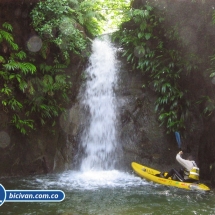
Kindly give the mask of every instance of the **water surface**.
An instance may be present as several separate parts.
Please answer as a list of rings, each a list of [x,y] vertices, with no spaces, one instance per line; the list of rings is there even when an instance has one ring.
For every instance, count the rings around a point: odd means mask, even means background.
[[[137,215],[164,215],[162,214],[177,215],[181,214],[192,215],[215,215],[215,196],[213,191],[205,193],[205,192],[190,191],[154,184],[143,180],[135,175],[114,170],[112,171],[98,171],[80,172],[70,171],[60,174],[22,178],[18,178],[2,179],[1,182],[5,189],[46,189],[59,189],[65,191],[65,198],[62,202],[56,203],[47,203],[41,202],[37,203],[29,202],[18,202],[20,203],[5,202],[0,208],[0,214],[29,215],[82,215]]]

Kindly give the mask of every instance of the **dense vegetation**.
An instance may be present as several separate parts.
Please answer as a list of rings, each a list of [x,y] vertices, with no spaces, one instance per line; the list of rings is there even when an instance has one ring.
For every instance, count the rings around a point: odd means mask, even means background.
[[[205,31],[205,25],[209,28],[212,18],[212,11],[211,6],[203,3],[192,2],[180,3],[174,2],[163,5],[163,2],[151,1],[149,4],[146,0],[146,4],[140,4],[131,10],[129,21],[122,24],[119,31],[115,33],[114,38],[117,39],[123,48],[123,55],[132,66],[134,72],[141,72],[145,80],[147,80],[147,84],[143,84],[143,87],[151,87],[157,95],[155,110],[158,112],[158,117],[162,125],[166,127],[168,133],[174,131],[182,131],[188,128],[192,132],[192,116],[195,109],[199,109],[202,113],[203,118],[212,114],[214,110],[213,97],[213,93],[209,94],[205,92],[199,95],[194,91],[202,86],[194,82],[195,78],[200,79],[205,89],[209,87],[212,90],[209,75],[215,76],[214,69],[215,57],[211,55],[213,48],[209,43],[213,44],[214,40],[211,40],[211,35]],[[186,24],[190,22],[194,13],[195,19],[188,29]],[[197,40],[192,41],[192,32],[195,32],[195,38],[199,38],[201,42]],[[215,23],[215,14],[212,19]],[[212,66],[210,69],[210,56]],[[179,11],[174,11],[176,7]],[[202,50],[205,56],[202,56]]]
[[[122,0],[112,1],[106,1],[98,0],[94,1],[86,0],[83,1],[79,0],[46,0],[38,3],[38,4],[31,13],[33,21],[33,27],[44,39],[50,43],[53,43],[59,47],[65,57],[68,58],[69,56],[68,52],[70,52],[81,55],[86,51],[88,41],[88,37],[94,37],[106,31],[106,26],[112,27],[116,26],[119,20],[122,21],[124,16],[120,15],[128,8],[128,3]],[[110,23],[110,19],[115,20]]]
[[[80,61],[87,58],[91,38],[108,31],[107,27],[116,28],[118,24],[122,23],[118,31],[114,33],[114,37],[123,47],[123,55],[132,66],[134,71],[142,73],[147,83],[143,83],[143,87],[149,87],[153,88],[158,97],[155,106],[161,124],[167,128],[167,132],[186,129],[188,125],[192,129],[191,117],[194,109],[199,109],[206,118],[214,114],[215,105],[210,77],[215,83],[215,58],[213,47],[213,40],[210,32],[206,31],[211,26],[212,20],[215,24],[215,13],[211,10],[211,5],[192,1],[178,4],[171,1],[164,5],[162,1],[141,2],[135,1],[131,4],[134,8],[130,8],[130,2],[122,0],[112,1],[92,0],[46,0],[38,3],[31,13],[32,25],[42,40],[42,49],[37,53],[25,53],[23,48],[14,42],[13,27],[6,22],[0,28],[0,45],[10,48],[10,54],[0,55],[0,73],[1,79],[0,83],[1,89],[0,93],[2,104],[2,109],[10,115],[10,122],[18,128],[22,133],[26,133],[29,128],[33,129],[37,125],[49,122],[55,125],[55,119],[64,109],[69,100],[70,89],[72,85],[70,77],[64,71],[69,66],[71,56],[77,56]],[[190,11],[195,11],[192,26],[198,39],[193,42],[196,46],[192,46],[192,32],[187,35],[184,26],[191,16]],[[194,92],[198,85],[194,83],[195,77],[201,79],[202,83],[206,83],[205,88],[210,88],[210,93],[205,92],[198,95]],[[171,20],[176,7],[182,9],[176,20]],[[202,42],[197,43],[200,37]]]
[[[70,66],[70,59],[74,58],[78,61],[84,64],[89,53],[90,38],[94,37],[107,30],[104,26],[109,19],[109,28],[115,26],[123,16],[123,10],[128,8],[129,3],[123,0],[111,1],[105,1],[99,0],[95,1],[87,0],[45,0],[38,3],[30,13],[33,30],[40,36],[42,48],[32,52],[31,48],[34,48],[34,44],[27,43],[28,49],[29,47],[31,52],[21,45],[15,42],[12,25],[6,22],[0,26],[0,44],[3,50],[0,54],[0,94],[2,109],[9,117],[8,122],[15,126],[21,133],[26,134],[31,130],[47,123],[55,125],[56,117],[63,112],[69,101],[72,86],[70,74],[66,74],[65,69]],[[110,22],[111,17],[116,17],[113,22]]]
[[[63,69],[65,66],[60,64],[56,61],[51,66],[45,63],[35,66],[24,51],[15,43],[12,34],[13,29],[11,25],[5,22],[0,30],[0,42],[6,47],[10,49],[9,55],[0,56],[0,73],[1,79],[0,83],[1,89],[0,93],[3,110],[10,115],[10,122],[25,135],[29,128],[34,129],[36,123],[35,119],[35,115],[41,125],[45,124],[48,119],[52,119],[54,124],[54,117],[58,116],[59,113],[63,111],[63,107],[60,106],[60,101],[69,99],[67,91],[71,88],[71,84],[64,73]]]

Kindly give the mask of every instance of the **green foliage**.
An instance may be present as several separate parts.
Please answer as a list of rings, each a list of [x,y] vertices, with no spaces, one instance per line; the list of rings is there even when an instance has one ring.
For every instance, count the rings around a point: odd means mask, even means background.
[[[212,95],[211,96],[207,95],[205,96],[201,96],[197,102],[197,104],[203,104],[204,107],[203,112],[204,116],[207,118],[211,116],[211,115],[215,113],[215,101]],[[212,55],[211,55],[209,59],[210,59],[210,67],[208,68],[207,73],[211,79],[210,80],[214,86],[215,82],[215,54],[214,54]],[[212,17],[212,23],[215,24],[215,12],[213,12]],[[211,92],[213,92],[213,88],[212,87]]]
[[[154,87],[154,89],[158,96],[155,109],[159,114],[158,118],[161,122],[161,125],[164,125],[167,129],[167,133],[185,128],[185,123],[189,116],[189,108],[191,103],[188,99],[186,90],[180,87],[181,72],[189,74],[193,70],[197,68],[197,65],[191,63],[192,59],[191,57],[187,58],[183,56],[182,50],[178,44],[184,46],[177,33],[177,26],[171,27],[167,27],[165,24],[165,15],[164,11],[158,10],[150,5],[146,5],[141,8],[132,10],[129,21],[122,24],[120,30],[114,34],[114,39],[117,39],[123,47],[123,55],[132,66],[133,69],[142,73],[149,81],[149,85]]]
[[[65,57],[68,57],[68,52],[72,52],[76,54],[81,55],[83,51],[87,49],[88,40],[85,34],[86,29],[89,34],[95,36],[102,32],[100,26],[99,28],[98,20],[103,18],[101,14],[94,10],[92,1],[60,0],[46,0],[38,3],[31,13],[32,18],[33,22],[33,26],[38,33],[49,42],[54,44],[64,53]]]
[[[11,33],[12,31],[12,26],[8,23],[6,22],[2,24],[2,28],[4,29],[0,29],[0,43],[3,43],[1,42],[6,41],[8,45],[9,45],[12,50],[16,51],[18,50],[18,46],[14,41],[14,39]]]
[[[208,96],[201,96],[196,103],[199,104],[203,104],[204,107],[203,112],[204,116],[207,118],[209,117],[214,113],[215,109],[215,100],[211,98]]]
[[[29,128],[33,129],[34,127],[33,125],[34,121],[32,120],[26,119],[24,120],[20,119],[20,116],[16,114],[14,114],[12,119],[11,121],[15,126],[22,134],[27,134],[27,132],[28,128]]]
[[[21,133],[26,134],[28,133],[29,129],[35,129],[37,124],[39,123],[43,125],[48,122],[51,122],[53,126],[57,116],[64,111],[64,106],[69,100],[68,96],[71,86],[70,77],[65,74],[64,70],[67,66],[66,64],[62,64],[56,58],[51,66],[44,63],[40,64],[38,68],[30,62],[27,62],[27,56],[25,52],[21,50],[14,41],[12,33],[12,26],[5,22],[0,30],[0,44],[11,48],[9,55],[0,56],[0,94],[2,110],[8,113],[11,118],[11,122]]]
[[[208,69],[209,73],[209,77],[213,79],[215,76],[215,54],[213,54],[210,58],[210,68]]]
[[[96,11],[100,13],[103,17],[103,19],[98,19],[100,27],[101,25],[102,32],[107,33],[114,31],[118,28],[121,23],[127,21],[128,18],[130,13],[130,7],[131,1],[129,0],[97,0],[93,1],[89,0],[87,1],[92,3],[90,4],[93,4],[94,11]]]
[[[0,93],[0,97],[2,101],[2,107],[4,111],[10,111],[12,114],[12,118],[11,122],[25,135],[27,127],[33,128],[32,120],[28,119],[21,119],[17,113],[22,112],[23,110],[23,105],[20,99],[16,98],[16,86],[19,86],[26,78],[29,75],[35,74],[37,68],[33,64],[26,62],[21,61],[26,59],[26,55],[24,51],[19,51],[19,47],[14,41],[12,34],[12,27],[9,23],[5,23],[2,25],[2,29],[0,29],[0,44],[4,43],[5,44],[10,47],[12,51],[10,57],[0,56],[0,75],[1,79],[0,84],[1,88]]]
[[[215,99],[214,101],[212,94],[211,96],[207,95],[208,96],[201,96],[197,102],[197,104],[203,104],[204,108],[203,113],[206,118],[210,117],[211,115],[215,113]],[[210,57],[210,66],[208,70],[207,71],[209,72],[209,76],[211,79],[212,84],[215,84],[215,54]],[[215,19],[215,14],[213,17],[214,21]]]
[[[29,111],[26,112],[27,116],[36,113],[40,114],[38,117],[42,125],[46,123],[46,119],[50,119],[53,117],[57,117],[60,113],[64,111],[63,107],[69,100],[68,95],[72,84],[69,80],[70,77],[65,75],[63,71],[66,65],[56,64],[52,66],[45,64],[40,64],[39,68],[41,72],[41,77],[33,78],[28,81],[28,94],[31,98]]]
[[[33,24],[34,29],[47,41],[53,43],[58,46],[63,53],[67,53],[71,51],[77,54],[81,55],[84,50],[85,52],[88,42],[89,42],[86,35],[93,37],[98,35],[104,32],[107,32],[109,28],[117,27],[122,20],[126,20],[127,15],[129,12],[130,6],[130,1],[118,0],[93,0],[47,0],[43,1],[40,1],[31,13]]]

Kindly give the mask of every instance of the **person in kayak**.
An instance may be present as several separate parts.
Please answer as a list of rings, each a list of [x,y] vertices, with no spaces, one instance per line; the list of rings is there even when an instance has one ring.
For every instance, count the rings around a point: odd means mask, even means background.
[[[183,170],[178,172],[176,169],[172,169],[165,175],[165,179],[166,178],[172,177],[174,181],[175,178],[180,181],[191,182],[197,182],[199,179],[199,168],[198,168],[196,163],[193,159],[191,155],[186,158],[188,159],[184,159],[180,156],[184,153],[181,151],[176,155],[176,159],[178,162],[183,168]]]

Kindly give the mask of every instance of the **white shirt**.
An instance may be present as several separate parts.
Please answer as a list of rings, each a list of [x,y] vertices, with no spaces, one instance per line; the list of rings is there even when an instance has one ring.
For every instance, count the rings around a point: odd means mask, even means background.
[[[183,159],[179,153],[176,155],[176,159],[180,165],[181,164],[187,171],[189,171],[195,166],[197,166],[195,162],[196,161],[192,161],[184,159]],[[186,179],[189,178],[185,176],[184,178]]]

